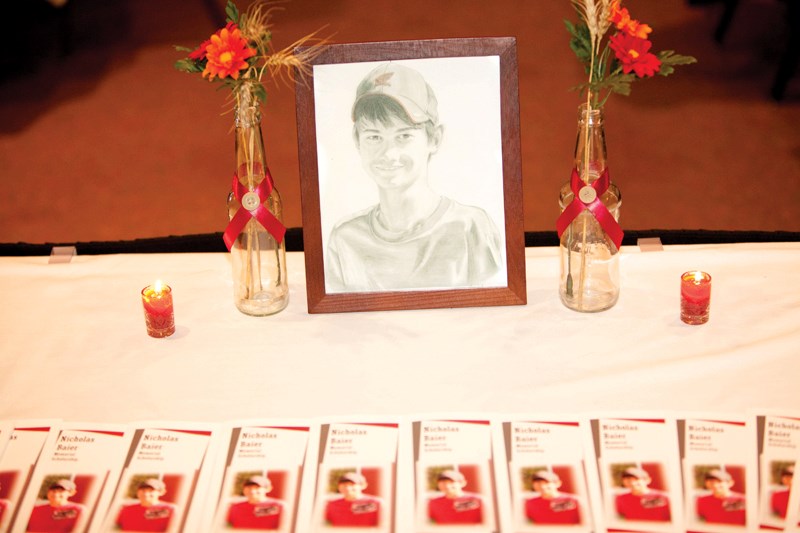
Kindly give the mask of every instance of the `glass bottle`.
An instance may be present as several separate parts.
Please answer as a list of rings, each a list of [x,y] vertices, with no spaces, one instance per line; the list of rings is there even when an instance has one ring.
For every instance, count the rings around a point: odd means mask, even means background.
[[[235,305],[243,313],[254,316],[264,316],[279,312],[287,306],[289,297],[286,264],[285,241],[279,242],[256,218],[251,218],[231,246],[232,266]],[[261,117],[258,100],[254,96],[251,88],[245,84],[238,90],[235,112],[235,155],[238,181],[252,193],[268,177],[261,126]],[[261,204],[282,222],[282,204],[279,193],[273,184],[271,192]],[[228,198],[228,216],[232,219],[242,206],[232,191]],[[256,198],[255,207],[259,205]]]
[[[619,249],[592,213],[584,208],[570,224],[560,237],[560,277],[559,292],[561,300],[568,308],[583,312],[594,312],[609,309],[617,302],[620,290]],[[602,109],[589,109],[585,103],[579,107],[578,126],[574,162],[578,177],[586,185],[595,182],[607,168],[607,158]],[[610,183],[606,191],[600,195],[600,199],[617,222],[622,196],[616,185]],[[572,202],[575,195],[568,181],[560,190],[559,204],[562,212]]]

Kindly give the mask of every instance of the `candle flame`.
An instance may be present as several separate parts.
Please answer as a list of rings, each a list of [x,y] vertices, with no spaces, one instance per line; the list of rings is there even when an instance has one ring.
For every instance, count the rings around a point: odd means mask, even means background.
[[[695,284],[696,283],[700,283],[703,279],[703,276],[701,272],[697,271],[693,274]]]
[[[156,280],[154,284],[154,291],[156,295],[160,295],[163,291],[163,284],[160,280]]]

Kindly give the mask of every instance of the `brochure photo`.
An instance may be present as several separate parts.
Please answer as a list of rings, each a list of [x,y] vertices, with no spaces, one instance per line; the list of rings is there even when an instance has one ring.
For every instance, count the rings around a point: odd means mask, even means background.
[[[510,489],[512,531],[517,533],[536,532],[573,532],[590,533],[593,529],[589,487],[587,478],[582,426],[578,420],[569,420],[552,417],[539,420],[514,420],[501,422],[502,435],[507,457],[507,476]]]
[[[754,528],[758,493],[756,450],[756,439],[752,423],[748,423],[748,417],[743,416],[737,417],[727,414],[700,414],[677,421],[682,441],[681,445],[687,530],[710,533],[721,533],[745,530]]]
[[[53,421],[20,421],[15,424],[3,455],[0,459],[0,531],[10,531],[16,520],[26,520],[19,517],[18,507],[26,492],[30,478],[49,433]]]
[[[674,421],[667,418],[651,418],[632,416],[591,419],[590,424],[602,496],[602,514],[607,528],[650,533],[675,531],[682,524],[681,488],[677,431]]]
[[[192,502],[197,496],[197,501],[202,502],[205,495],[200,479],[201,470],[207,458],[213,434],[211,429],[200,427],[178,426],[165,423],[159,427],[140,427],[134,430],[131,450],[104,524],[103,531],[144,531],[175,532],[184,530]]]
[[[216,511],[213,523],[213,531],[238,530],[267,530],[281,532],[293,532],[296,524],[300,489],[310,430],[308,425],[259,421],[252,421],[232,427],[229,447],[223,450],[226,456],[223,466],[221,490],[214,493],[213,505]]]
[[[494,532],[498,530],[497,502],[493,471],[492,434],[490,420],[468,419],[453,420],[425,420],[412,422],[415,460],[415,512],[416,530],[420,532],[460,531],[465,532]]]
[[[759,442],[760,498],[759,510],[760,528],[770,530],[784,530],[787,516],[796,463],[800,454],[800,413],[790,415],[786,413],[761,414],[756,417],[758,444]]]
[[[313,492],[313,510],[310,531],[371,531],[391,533],[395,531],[396,476],[399,430],[399,423],[391,421],[381,422],[336,422],[320,424],[317,447],[319,451],[315,492]],[[311,496],[312,492],[304,490],[304,494]]]
[[[104,494],[109,495],[109,485],[113,489],[125,458],[129,443],[124,425],[65,424],[53,426],[43,447],[27,492],[20,505],[19,516],[13,528],[13,532],[34,531],[86,531],[94,520],[101,520],[104,509]]]

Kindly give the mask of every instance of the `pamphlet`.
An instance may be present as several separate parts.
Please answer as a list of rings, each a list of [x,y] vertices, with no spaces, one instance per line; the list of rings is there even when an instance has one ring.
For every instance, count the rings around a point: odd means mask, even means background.
[[[198,505],[195,519],[190,512],[194,502],[201,504],[205,502],[208,488],[208,479],[214,466],[215,438],[219,433],[217,426],[165,422],[138,423],[132,426],[132,444],[109,510],[104,521],[103,530],[176,532],[181,531],[197,531],[201,528],[194,526],[202,520],[202,505]]]
[[[228,432],[230,437],[226,445],[220,448],[224,459],[217,462],[217,473],[211,480],[212,488],[208,508],[215,511],[213,518],[209,516],[206,523],[213,524],[210,531],[219,532],[234,529],[238,531],[253,531],[266,530],[282,532],[295,531],[301,486],[310,430],[310,423],[279,420],[250,420],[234,422]]]
[[[453,418],[417,420],[411,423],[414,460],[415,518],[415,530],[420,533],[457,531],[462,532],[498,532],[499,522],[496,486],[493,473],[494,463],[491,422],[486,418],[459,415]]]
[[[87,531],[93,522],[101,521],[120,472],[130,443],[130,434],[126,432],[126,426],[120,425],[80,423],[63,423],[52,427],[44,444],[26,493],[19,505],[18,518],[15,522],[12,532],[37,531]]]
[[[784,530],[785,526],[796,465],[800,451],[800,413],[764,412],[756,415],[756,430],[758,439],[760,484],[759,511],[760,528],[766,530]]]
[[[34,420],[30,421],[15,421],[12,431],[4,453],[0,461],[0,531],[10,531],[16,520],[24,520],[19,517],[18,507],[26,492],[30,478],[49,433],[50,429],[56,422],[52,420]]]
[[[587,460],[583,443],[586,421],[562,416],[536,416],[514,419],[504,419],[496,426],[500,429],[495,438],[495,449],[505,449],[507,461],[504,465],[496,462],[497,480],[506,479],[508,488],[508,498],[501,497],[500,501],[510,501],[510,518],[504,515],[505,509],[501,506],[501,530],[515,533],[538,532],[568,532],[591,533],[594,529],[590,504],[593,494],[597,499],[597,491],[590,491],[587,475]],[[505,493],[499,483],[498,494]]]
[[[711,413],[707,414],[694,414],[678,420],[679,435],[682,441],[681,447],[687,530],[708,533],[722,533],[755,529],[758,498],[758,482],[756,438],[753,417]]]
[[[359,418],[342,421],[324,421],[319,424],[309,456],[318,462],[313,469],[308,470],[303,490],[307,510],[311,505],[312,510],[303,515],[311,520],[304,523],[297,531],[371,531],[385,533],[395,532],[397,483],[396,478],[400,421],[383,419],[377,420]]]
[[[794,533],[800,533],[800,477],[793,475],[793,479],[790,491],[790,495],[789,499],[784,531]],[[800,453],[797,454],[795,464],[800,463]]]
[[[601,510],[596,515],[604,521],[606,528],[651,533],[676,531],[682,523],[681,486],[677,430],[674,419],[651,413],[597,418],[590,419],[590,443],[587,447],[594,450],[602,502]]]

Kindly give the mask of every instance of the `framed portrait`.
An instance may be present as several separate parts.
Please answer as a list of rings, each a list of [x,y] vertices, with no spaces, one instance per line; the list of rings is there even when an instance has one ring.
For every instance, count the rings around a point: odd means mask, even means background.
[[[474,38],[328,45],[310,62],[311,73],[296,85],[298,136],[308,311],[314,313],[526,304],[526,296],[516,48],[515,38]]]

